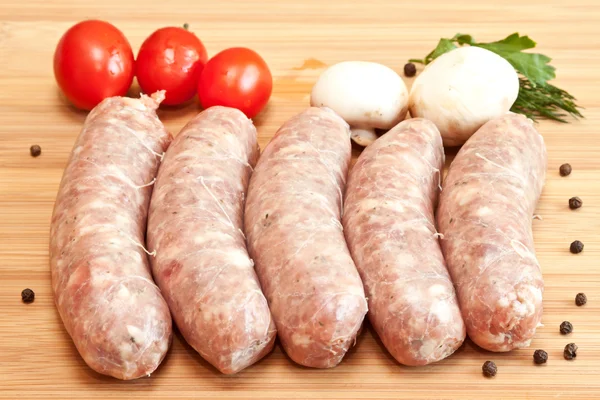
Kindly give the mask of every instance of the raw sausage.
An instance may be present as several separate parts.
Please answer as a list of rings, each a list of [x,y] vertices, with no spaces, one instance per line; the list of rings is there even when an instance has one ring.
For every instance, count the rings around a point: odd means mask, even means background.
[[[50,265],[55,302],[66,329],[86,363],[98,372],[121,379],[132,379],[147,375],[154,371],[163,359],[170,345],[172,322],[167,305],[151,277],[148,259],[143,247],[148,207],[154,178],[162,155],[170,141],[170,136],[154,112],[164,95],[159,92],[154,99],[146,96],[136,99],[116,97],[106,99],[91,111],[75,144],[60,185],[51,222],[50,243]]]
[[[344,231],[353,258],[364,283],[369,305],[368,318],[387,349],[398,362],[407,365],[423,365],[443,359],[453,353],[465,339],[465,328],[452,283],[445,264],[434,223],[434,208],[437,203],[444,157],[441,135],[433,123],[424,119],[411,119],[400,123],[364,150],[349,174],[343,220]]]
[[[269,303],[283,347],[292,360],[304,366],[326,368],[337,365],[354,342],[367,310],[363,287],[346,245],[340,221],[345,180],[351,157],[350,133],[347,124],[329,109],[310,108],[285,123],[266,147],[251,178],[246,206],[245,223],[249,251],[256,263],[256,270]]]
[[[223,107],[212,107],[202,112],[185,126],[172,143],[160,168],[150,207],[147,238],[149,248],[156,251],[156,257],[151,258],[154,276],[166,299],[178,328],[188,343],[205,359],[223,373],[235,373],[259,360],[272,349],[276,333],[267,302],[262,292],[246,248],[245,238],[242,231],[244,198],[250,176],[259,154],[255,129],[251,121],[239,110]]]
[[[447,264],[457,290],[460,305],[469,337],[482,348],[493,351],[505,351],[528,346],[541,319],[543,283],[540,267],[535,255],[531,224],[535,208],[543,187],[547,162],[546,150],[543,139],[526,117],[516,114],[508,114],[484,124],[464,145],[452,163],[443,189],[437,216],[440,231],[443,235],[441,242]]]

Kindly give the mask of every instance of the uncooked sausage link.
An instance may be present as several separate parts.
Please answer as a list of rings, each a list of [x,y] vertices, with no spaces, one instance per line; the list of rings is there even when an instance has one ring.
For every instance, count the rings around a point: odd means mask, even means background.
[[[492,351],[507,351],[529,345],[542,316],[543,279],[535,253],[531,226],[533,214],[544,184],[547,159],[543,138],[535,129],[532,122],[522,115],[508,114],[484,124],[464,145],[451,165],[442,193],[437,217],[440,231],[444,236],[441,242],[450,273],[457,288],[459,301],[469,336],[479,346]]]
[[[183,128],[171,145],[160,168],[150,207],[147,239],[149,248],[156,251],[156,257],[152,259],[153,274],[165,297],[178,327],[185,339],[203,357],[223,373],[235,373],[259,360],[272,349],[276,333],[267,302],[262,292],[247,251],[242,226],[243,220],[244,196],[253,167],[259,154],[255,129],[251,121],[239,110],[223,107],[212,107],[201,113]]]
[[[329,109],[310,108],[283,124],[265,149],[252,176],[246,205],[245,224],[249,251],[256,263],[256,269],[264,291],[268,299],[283,347],[292,360],[306,366],[324,368],[336,366],[354,342],[367,310],[363,287],[346,245],[340,221],[344,186],[351,155],[350,135],[347,124]]]
[[[399,124],[364,150],[349,175],[343,220],[344,230],[351,253],[362,278],[369,303],[369,318],[383,343],[398,362],[407,365],[423,365],[443,359],[454,352],[465,339],[465,329],[452,283],[445,265],[434,224],[434,207],[437,201],[444,159],[444,152],[440,133],[432,122],[424,119],[410,119]]]
[[[154,99],[143,96],[139,99],[114,97],[104,100],[89,114],[73,149],[59,188],[51,224],[50,243],[50,264],[55,301],[61,317],[79,352],[87,364],[96,371],[122,379],[132,379],[147,375],[154,371],[163,359],[170,345],[172,323],[167,305],[151,277],[147,256],[143,247],[147,213],[153,183],[161,156],[168,146],[170,137],[155,113],[160,98]]]

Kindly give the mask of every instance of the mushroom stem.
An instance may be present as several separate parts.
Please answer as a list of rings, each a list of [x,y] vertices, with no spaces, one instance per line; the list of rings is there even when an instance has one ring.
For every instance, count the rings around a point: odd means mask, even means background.
[[[365,128],[351,127],[351,138],[359,145],[365,147],[373,143],[378,137],[376,133],[374,128]]]

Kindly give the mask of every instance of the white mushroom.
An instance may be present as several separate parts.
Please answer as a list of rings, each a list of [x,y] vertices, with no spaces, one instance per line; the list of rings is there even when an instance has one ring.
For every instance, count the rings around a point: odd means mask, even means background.
[[[366,146],[378,138],[375,129],[388,130],[404,119],[408,108],[408,91],[401,77],[391,69],[381,64],[361,61],[347,61],[333,65],[323,72],[314,86],[311,95],[311,105],[329,107],[342,117],[350,126],[353,140],[361,146]]]
[[[502,57],[490,51],[477,47],[461,47],[440,56],[425,68],[414,82],[410,92],[409,109],[412,117],[422,117],[433,121],[442,135],[445,146],[455,146],[463,144],[471,135],[485,123],[508,112],[517,98],[519,87],[518,75],[513,67]]]

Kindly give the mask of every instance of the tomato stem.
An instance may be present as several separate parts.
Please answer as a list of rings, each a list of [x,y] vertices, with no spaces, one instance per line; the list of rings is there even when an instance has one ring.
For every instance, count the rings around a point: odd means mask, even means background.
[[[189,25],[187,22],[183,24],[183,29],[187,30],[189,29]]]

